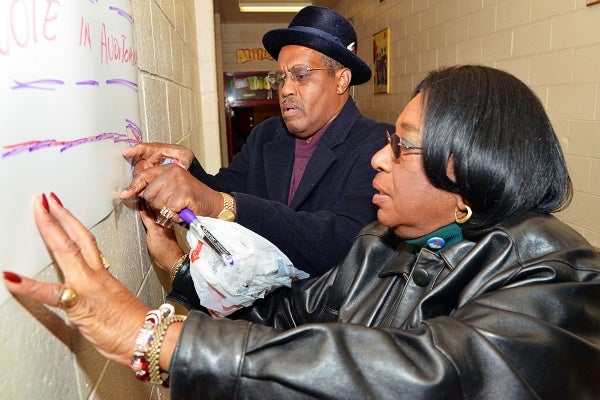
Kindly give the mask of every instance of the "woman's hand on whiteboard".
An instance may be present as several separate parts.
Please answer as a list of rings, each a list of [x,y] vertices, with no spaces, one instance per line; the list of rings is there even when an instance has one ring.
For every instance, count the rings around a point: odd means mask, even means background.
[[[191,165],[194,158],[194,153],[189,149],[181,145],[152,142],[153,143],[140,143],[130,148],[125,149],[122,154],[135,168],[134,173],[142,170],[160,165],[166,158],[177,159],[180,166],[187,170]]]
[[[52,196],[52,201],[48,201],[45,194],[37,198],[34,208],[34,216],[36,224],[56,267],[60,269],[64,278],[64,283],[39,282],[10,272],[4,271],[4,281],[9,291],[15,295],[55,307],[62,307],[68,318],[79,330],[82,335],[95,346],[98,351],[108,358],[123,365],[129,365],[137,334],[149,308],[142,302],[120,282],[111,275],[102,263],[102,258],[94,237],[70,212],[63,207],[56,196]]]

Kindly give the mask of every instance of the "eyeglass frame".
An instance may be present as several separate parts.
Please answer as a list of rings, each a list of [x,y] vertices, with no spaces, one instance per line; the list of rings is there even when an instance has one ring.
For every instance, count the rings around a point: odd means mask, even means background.
[[[299,67],[306,67],[306,72],[304,73],[309,73],[313,71],[317,71],[324,70],[334,71],[336,69],[329,67],[319,68],[311,67],[307,65],[302,64],[298,64],[291,67],[289,72],[281,70],[276,70],[268,72],[267,77],[271,85],[277,90],[281,89],[285,83],[286,78],[289,75],[292,82],[297,86],[302,86],[307,85],[310,80],[311,73],[309,76],[306,82],[302,83],[297,81],[297,77],[292,70]],[[275,76],[283,74],[282,79],[275,79],[277,78],[270,75],[275,75]]]
[[[403,153],[401,152],[401,147],[408,151],[417,150],[422,151],[423,149],[422,147],[416,146],[406,139],[400,137],[394,133],[390,133],[390,132],[386,130],[386,134],[387,142],[390,146],[395,159],[400,159],[400,157]],[[406,155],[418,155],[421,153],[404,153]]]

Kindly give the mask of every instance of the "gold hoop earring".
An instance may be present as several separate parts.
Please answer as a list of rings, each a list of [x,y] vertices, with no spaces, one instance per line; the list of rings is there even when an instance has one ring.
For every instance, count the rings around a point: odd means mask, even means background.
[[[459,218],[457,214],[459,210],[460,209],[456,208],[454,214],[455,222],[459,224],[463,224],[467,222],[471,217],[472,215],[472,211],[470,207],[469,206],[465,206],[466,208],[466,216]]]

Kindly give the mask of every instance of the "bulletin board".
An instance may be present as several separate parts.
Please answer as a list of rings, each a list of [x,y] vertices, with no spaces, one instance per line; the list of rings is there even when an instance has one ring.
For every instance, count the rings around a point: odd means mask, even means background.
[[[0,179],[2,197],[0,211],[0,268],[33,277],[51,263],[34,222],[32,210],[35,199],[42,193],[54,192],[66,207],[89,228],[107,216],[118,202],[117,193],[131,181],[131,165],[120,155],[123,149],[140,141],[137,74],[137,54],[134,45],[131,5],[130,0],[48,0],[6,1],[0,2]],[[0,285],[0,304],[10,297],[4,286]]]

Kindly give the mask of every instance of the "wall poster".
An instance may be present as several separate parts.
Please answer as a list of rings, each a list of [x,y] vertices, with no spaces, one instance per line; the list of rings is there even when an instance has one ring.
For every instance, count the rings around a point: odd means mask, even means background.
[[[389,28],[387,28],[373,35],[373,60],[374,64],[373,89],[373,93],[377,94],[382,93],[389,93]]]

